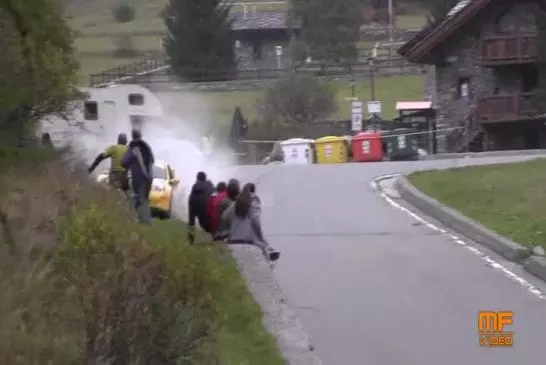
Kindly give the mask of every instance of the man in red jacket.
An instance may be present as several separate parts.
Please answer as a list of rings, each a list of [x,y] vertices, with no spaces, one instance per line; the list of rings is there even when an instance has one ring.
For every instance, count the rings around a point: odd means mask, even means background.
[[[218,216],[217,212],[219,203],[226,198],[227,194],[227,186],[225,182],[219,182],[216,187],[214,194],[209,197],[207,204],[207,208],[206,212],[209,222],[209,233],[214,236],[217,233],[219,225]]]

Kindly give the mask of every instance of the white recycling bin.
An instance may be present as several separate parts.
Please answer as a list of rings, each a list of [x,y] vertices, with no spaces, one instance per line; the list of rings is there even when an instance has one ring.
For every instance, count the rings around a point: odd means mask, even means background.
[[[301,138],[294,138],[281,142],[281,146],[284,158],[284,164],[296,164],[300,165],[305,164],[313,164],[314,162],[313,146],[314,140]]]

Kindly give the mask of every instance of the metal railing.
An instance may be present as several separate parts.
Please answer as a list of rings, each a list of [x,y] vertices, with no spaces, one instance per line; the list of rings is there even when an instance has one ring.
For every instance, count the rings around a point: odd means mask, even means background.
[[[530,118],[540,112],[534,107],[532,100],[536,94],[532,92],[521,93],[492,95],[484,97],[478,99],[478,103],[476,109],[476,118],[478,122],[490,122],[513,121]]]
[[[220,70],[202,69],[189,69],[182,73],[187,75],[184,81],[199,82],[206,82],[240,80],[263,80],[279,78],[291,72],[316,76],[331,77],[339,77],[369,74],[373,72],[379,75],[388,75],[404,73],[423,73],[422,66],[409,63],[403,58],[386,58],[375,60],[372,66],[369,62],[360,62],[340,64],[331,64],[309,63],[298,67],[278,69],[272,68],[240,69],[224,69]],[[142,77],[155,75],[153,82],[173,82],[166,59],[150,59],[121,66],[96,74],[91,75],[90,82],[91,87],[128,80],[138,81]]]
[[[487,62],[503,61],[514,60],[518,61],[529,60],[537,57],[537,53],[538,49],[537,45],[538,35],[531,33],[529,34],[501,35],[488,36],[482,39],[481,53],[482,61]]]

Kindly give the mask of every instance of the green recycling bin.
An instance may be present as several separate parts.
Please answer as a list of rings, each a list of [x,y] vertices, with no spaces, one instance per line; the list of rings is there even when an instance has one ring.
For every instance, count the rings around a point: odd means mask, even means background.
[[[400,128],[387,132],[386,141],[387,155],[391,161],[410,160],[416,160],[418,157],[418,135],[415,129],[407,128]]]

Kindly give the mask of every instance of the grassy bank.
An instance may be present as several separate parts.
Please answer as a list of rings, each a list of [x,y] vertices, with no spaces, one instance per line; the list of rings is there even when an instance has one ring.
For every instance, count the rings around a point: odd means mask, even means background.
[[[88,83],[88,75],[155,55],[161,52],[161,40],[165,30],[164,24],[160,14],[168,0],[132,0],[135,10],[135,19],[130,22],[122,23],[116,22],[112,15],[111,9],[113,2],[105,0],[96,0],[92,1],[75,1],[68,6],[69,24],[76,33],[75,44],[80,56],[82,82]],[[418,28],[426,23],[425,15],[417,13],[397,16],[396,26],[401,29]],[[258,4],[253,0],[254,5],[247,6],[247,12],[277,11],[286,9],[286,4]],[[124,58],[116,57],[115,52],[120,44],[127,45],[126,35],[131,38],[132,48],[136,53],[134,57]],[[364,57],[368,55],[373,44],[363,42],[361,46]],[[243,5],[234,5],[232,9],[235,12],[243,12]],[[244,3],[244,1],[237,1],[236,3]],[[125,37],[124,41],[119,40]]]
[[[539,245],[546,248],[546,170],[546,159],[539,159],[520,163],[471,167],[443,171],[423,172],[413,173],[409,178],[412,184],[425,193],[491,229],[521,244],[531,247]]]
[[[159,93],[160,97],[168,100],[167,105],[173,105],[174,110],[181,110],[181,117],[190,115],[199,119],[208,120],[212,119],[221,124],[231,122],[235,107],[240,107],[246,119],[253,122],[258,116],[258,102],[263,94],[262,90],[241,91],[196,92],[188,93],[181,92],[169,93]],[[410,75],[404,76],[376,77],[375,82],[375,97],[382,102],[382,118],[391,119],[397,116],[395,105],[397,101],[412,101],[423,100],[423,79],[421,75]],[[351,102],[345,99],[352,96],[351,84],[346,81],[334,81],[338,111],[329,118],[335,120],[350,119],[351,111]],[[371,93],[370,80],[358,80],[355,89],[355,95],[362,100],[366,101],[371,99]]]
[[[98,186],[83,173],[71,171],[56,154],[39,149],[0,149],[0,318],[0,363],[17,365],[40,364],[122,363],[131,364],[209,364],[221,362],[227,364],[283,364],[273,338],[267,334],[261,323],[262,314],[249,294],[233,260],[222,248],[208,244],[188,245],[185,240],[186,228],[180,221],[159,222],[147,227],[131,221],[132,212],[117,193]]]

